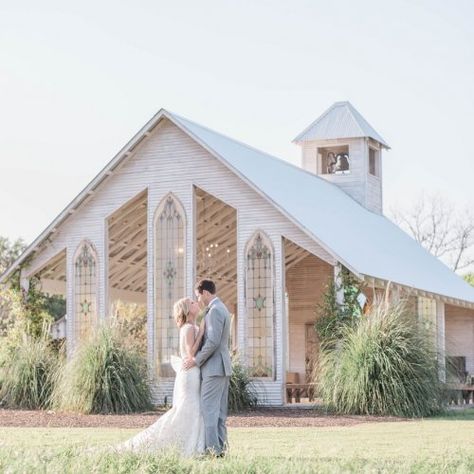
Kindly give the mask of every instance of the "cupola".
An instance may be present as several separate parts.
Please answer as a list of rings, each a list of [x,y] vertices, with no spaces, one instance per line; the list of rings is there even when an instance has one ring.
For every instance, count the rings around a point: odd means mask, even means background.
[[[382,150],[390,148],[386,142],[348,101],[334,104],[295,138],[293,142],[301,146],[302,150],[301,166],[306,170],[315,174],[337,185],[358,202],[370,210],[382,214]]]

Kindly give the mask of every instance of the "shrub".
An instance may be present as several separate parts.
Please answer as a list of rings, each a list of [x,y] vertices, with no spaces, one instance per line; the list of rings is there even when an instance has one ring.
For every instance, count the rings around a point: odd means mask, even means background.
[[[21,296],[18,292],[13,290],[5,285],[0,285],[0,339],[1,337],[3,342],[13,327],[14,327],[15,321],[21,318]]]
[[[433,337],[423,325],[418,323],[416,314],[410,314],[402,303],[396,304],[380,302],[374,304],[368,314],[354,327],[343,328],[343,337],[334,348],[322,348],[318,380],[323,399],[330,409],[343,413],[389,415],[415,417],[431,415],[439,411],[441,407],[441,385],[438,379],[438,370],[436,354],[433,345]]]
[[[11,331],[12,327],[20,325],[22,331],[26,331],[30,334],[36,337],[41,337],[44,326],[51,323],[55,320],[48,312],[49,309],[48,304],[50,297],[41,291],[41,285],[40,281],[36,276],[30,279],[28,291],[21,289],[19,282],[19,272],[18,270],[8,285],[0,285],[0,335],[6,335]]]
[[[8,345],[4,337],[2,351],[0,359],[1,371],[1,379],[0,397],[1,403],[11,408],[37,409],[49,407],[51,396],[53,391],[55,378],[59,364],[59,355],[51,348],[49,334],[49,327],[45,326],[41,337],[35,337],[26,332],[16,335],[16,341],[14,345],[10,340]]]
[[[327,346],[334,346],[341,337],[343,337],[344,329],[348,326],[353,326],[357,324],[362,314],[362,309],[359,303],[358,298],[364,287],[364,282],[358,279],[348,270],[342,266],[340,273],[340,281],[336,282],[331,278],[328,282],[321,301],[316,308],[316,316],[315,329],[321,344]],[[338,302],[337,293],[342,293],[342,301]]]
[[[54,397],[54,405],[61,409],[87,413],[127,413],[146,410],[151,408],[151,397],[147,381],[145,360],[135,352],[124,346],[123,339],[117,327],[109,324],[103,324],[89,340],[84,342],[82,346],[61,371]]]
[[[240,411],[251,408],[256,406],[257,402],[257,398],[253,384],[245,367],[242,366],[238,358],[234,355],[232,362],[232,367],[233,371],[230,379],[229,396],[229,401],[228,405],[230,411]]]
[[[111,309],[111,313],[115,323],[120,327],[120,331],[123,336],[122,340],[126,347],[133,349],[146,359],[147,352],[147,310],[146,305],[121,301],[122,300],[115,300]]]

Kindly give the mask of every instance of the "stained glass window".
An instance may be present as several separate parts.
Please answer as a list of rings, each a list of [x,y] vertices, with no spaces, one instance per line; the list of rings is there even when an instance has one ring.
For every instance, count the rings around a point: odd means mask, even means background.
[[[97,268],[97,263],[96,254],[90,243],[84,242],[81,245],[74,262],[75,274],[75,292],[74,296],[75,306],[74,323],[76,341],[82,341],[89,336],[93,327],[97,324],[97,282],[96,278]]]
[[[252,377],[273,377],[273,350],[274,340],[273,336],[274,320],[274,299],[273,256],[270,242],[262,233],[258,233],[252,239],[247,249],[246,288],[246,300],[248,320],[248,337],[247,344],[249,369]]]
[[[436,343],[437,314],[436,309],[436,300],[424,297],[418,297],[417,301],[418,311],[418,316],[419,320],[425,327],[430,333],[433,339],[433,343]]]
[[[164,199],[157,212],[155,232],[156,238],[155,252],[156,298],[156,317],[155,338],[157,375],[165,377],[174,375],[170,365],[170,355],[178,353],[179,337],[178,329],[173,317],[173,303],[185,295],[185,231],[184,212],[176,200],[170,195]]]

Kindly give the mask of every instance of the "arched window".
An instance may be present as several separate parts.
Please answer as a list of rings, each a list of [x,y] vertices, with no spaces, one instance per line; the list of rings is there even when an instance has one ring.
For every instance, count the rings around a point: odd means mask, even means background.
[[[155,218],[155,286],[156,292],[155,347],[157,374],[163,377],[172,376],[174,373],[170,365],[170,356],[177,353],[179,342],[179,332],[173,317],[173,306],[174,302],[185,296],[185,220],[184,211],[180,204],[172,195],[168,195],[159,206]]]
[[[246,301],[248,320],[247,348],[248,346],[248,361],[251,377],[273,377],[274,367],[274,339],[273,335],[274,325],[274,260],[271,243],[262,233],[258,232],[250,241],[247,247],[246,258]]]
[[[74,327],[75,340],[79,342],[82,341],[90,335],[92,328],[97,324],[97,256],[95,250],[89,242],[83,242],[80,245],[74,261],[74,300],[75,304]]]

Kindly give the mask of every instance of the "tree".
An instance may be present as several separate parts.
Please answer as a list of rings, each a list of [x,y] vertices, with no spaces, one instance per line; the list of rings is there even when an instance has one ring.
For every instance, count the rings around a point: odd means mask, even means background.
[[[45,323],[51,323],[53,320],[52,314],[57,317],[56,313],[62,312],[63,316],[65,312],[64,305],[64,300],[57,297],[50,297],[42,292],[40,288],[40,280],[36,277],[31,277],[28,291],[21,290],[19,283],[19,271],[17,271],[10,280],[11,285],[0,285],[0,335],[6,335],[11,329],[15,323],[24,324],[28,333],[36,337],[41,335]],[[15,241],[11,242],[8,238],[0,236],[0,273],[3,273],[18,257],[26,248],[25,242],[20,238]]]
[[[408,208],[391,210],[391,219],[408,233],[433,255],[439,258],[454,271],[466,270],[474,264],[474,214],[468,209],[462,211],[454,208],[453,204],[439,195],[428,195],[422,194],[414,204]]]
[[[473,286],[474,286],[474,272],[472,273],[468,273],[463,277],[467,282]]]
[[[315,327],[320,343],[326,347],[334,347],[337,341],[342,337],[345,327],[355,325],[362,315],[362,309],[359,302],[359,297],[364,287],[364,282],[358,279],[346,268],[342,266],[340,274],[340,281],[335,282],[333,278],[329,280],[321,300],[316,307],[316,318]],[[342,302],[338,301],[338,293],[342,291]]]
[[[0,236],[0,274],[4,272],[18,257],[26,248],[26,244],[21,237],[12,243],[7,237]]]
[[[19,293],[0,285],[0,337],[6,335],[13,325],[16,318],[21,311],[21,296]],[[0,236],[0,275],[16,260],[26,247],[25,242],[21,238],[11,243],[8,238]]]

